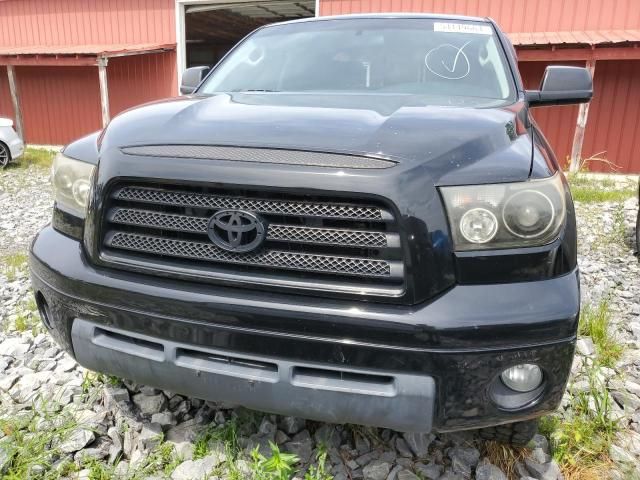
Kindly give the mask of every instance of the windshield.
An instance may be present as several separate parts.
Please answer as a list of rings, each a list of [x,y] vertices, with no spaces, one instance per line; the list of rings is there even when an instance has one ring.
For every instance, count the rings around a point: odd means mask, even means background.
[[[223,92],[297,92],[395,94],[421,95],[438,105],[461,104],[499,104],[514,100],[513,83],[501,46],[491,25],[483,22],[415,18],[375,19],[360,18],[354,19],[330,20],[277,25],[259,30],[236,47],[213,72],[197,93],[208,94]]]

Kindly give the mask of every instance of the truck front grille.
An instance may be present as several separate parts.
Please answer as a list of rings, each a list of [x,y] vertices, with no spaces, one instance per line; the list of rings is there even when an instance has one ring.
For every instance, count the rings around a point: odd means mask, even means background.
[[[225,251],[210,243],[176,240],[146,235],[117,232],[107,240],[107,244],[112,247],[146,253],[197,260],[298,270],[361,276],[388,276],[390,272],[389,265],[386,261],[323,255],[315,255],[271,250],[256,254],[251,253],[239,254]]]
[[[201,279],[219,278],[257,284],[399,296],[404,290],[404,268],[401,244],[396,222],[390,208],[382,202],[366,200],[341,200],[322,195],[305,195],[207,187],[135,184],[117,186],[110,191],[102,226],[102,260],[115,266],[134,268],[163,275],[197,276]],[[209,221],[218,210],[237,210],[257,216],[266,227],[264,243],[254,251],[243,253],[228,251],[216,245],[209,237]]]

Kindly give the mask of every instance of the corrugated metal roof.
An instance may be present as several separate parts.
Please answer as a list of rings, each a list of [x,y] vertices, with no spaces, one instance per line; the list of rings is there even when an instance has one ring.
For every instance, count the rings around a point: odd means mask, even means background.
[[[631,42],[640,42],[640,30],[632,29],[626,29],[624,30],[603,30],[581,31],[533,32],[511,33],[507,34],[512,43],[516,46],[555,45],[569,44],[572,45],[590,45],[617,44]]]
[[[101,45],[97,44],[89,45],[68,45],[46,46],[32,46],[0,47],[0,56],[32,56],[36,55],[43,56],[69,55],[86,56],[103,56],[107,57],[131,54],[140,54],[148,52],[153,52],[161,50],[171,50],[175,48],[175,43],[144,43],[142,44],[109,44]]]

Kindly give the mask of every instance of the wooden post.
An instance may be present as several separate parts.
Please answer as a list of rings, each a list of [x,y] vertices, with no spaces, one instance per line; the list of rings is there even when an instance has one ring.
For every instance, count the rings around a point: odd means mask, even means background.
[[[100,93],[102,122],[103,128],[107,126],[110,120],[109,103],[108,85],[107,76],[107,70],[108,58],[104,57],[98,57],[98,66]]]
[[[15,126],[19,137],[24,141],[24,134],[22,116],[18,90],[15,72],[15,69],[13,65],[8,65],[7,70],[10,93],[14,110],[15,120]]]
[[[590,103],[584,103],[579,106],[577,121],[572,148],[570,167],[571,172],[579,171],[582,154],[582,150]],[[595,60],[587,60],[586,67],[589,71],[592,78],[594,77],[596,62]]]

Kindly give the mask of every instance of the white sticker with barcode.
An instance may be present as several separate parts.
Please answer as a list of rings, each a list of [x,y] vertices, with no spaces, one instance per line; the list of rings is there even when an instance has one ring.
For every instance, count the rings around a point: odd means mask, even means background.
[[[487,25],[482,25],[466,23],[452,23],[434,22],[434,31],[438,32],[457,33],[467,33],[474,34],[491,35],[493,32],[491,26]]]

